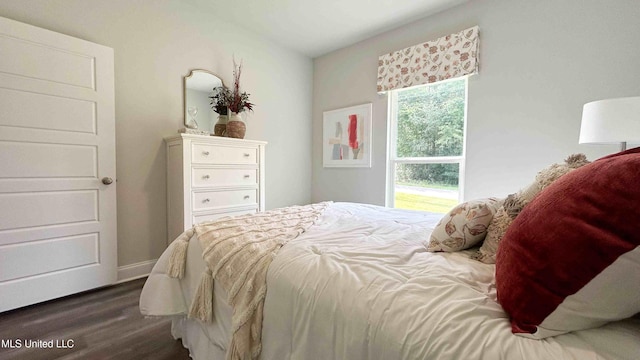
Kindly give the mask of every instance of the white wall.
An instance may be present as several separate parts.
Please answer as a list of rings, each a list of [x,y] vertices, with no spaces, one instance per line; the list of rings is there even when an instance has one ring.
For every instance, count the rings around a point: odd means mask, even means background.
[[[266,207],[270,208],[310,202],[311,155],[309,144],[311,137],[312,60],[279,46],[234,24],[224,23],[224,14],[204,11],[191,5],[197,0],[10,0],[0,2],[0,16],[6,17],[115,48],[116,134],[118,225],[118,254],[120,266],[138,263],[157,258],[166,246],[166,162],[163,137],[174,134],[183,126],[183,78],[194,68],[206,69],[220,76],[226,84],[232,85],[233,56],[244,61],[242,85],[256,104],[255,111],[248,118],[246,138],[269,141],[266,152]]]
[[[640,95],[639,47],[640,21],[640,2],[636,0],[601,1],[597,0],[474,0],[457,7],[318,58],[314,59],[313,150],[312,201],[337,200],[384,204],[385,179],[387,98],[376,94],[377,59],[379,55],[446,35],[474,25],[480,25],[480,73],[469,79],[467,152],[465,198],[470,199],[488,196],[503,196],[529,184],[539,170],[576,152],[584,152],[591,160],[617,150],[617,146],[579,145],[578,138],[582,107],[585,102],[606,98]],[[371,169],[323,169],[322,164],[322,112],[368,102],[373,102],[373,165]]]

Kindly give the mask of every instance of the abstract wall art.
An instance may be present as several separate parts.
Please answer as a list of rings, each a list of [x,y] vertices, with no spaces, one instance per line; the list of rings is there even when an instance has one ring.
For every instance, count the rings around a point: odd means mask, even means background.
[[[371,127],[372,103],[369,103],[360,105],[323,112],[323,167],[371,167]]]

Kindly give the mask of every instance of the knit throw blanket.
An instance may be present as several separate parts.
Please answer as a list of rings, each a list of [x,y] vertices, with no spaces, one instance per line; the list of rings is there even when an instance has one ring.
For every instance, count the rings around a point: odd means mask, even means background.
[[[261,352],[262,313],[266,291],[266,279],[268,267],[279,249],[285,244],[307,230],[317,220],[329,203],[325,202],[303,206],[292,206],[255,214],[243,215],[199,224],[186,231],[178,237],[170,258],[168,273],[171,277],[183,278],[186,261],[186,251],[189,239],[196,234],[200,242],[207,267],[189,310],[189,316],[210,323],[213,319],[212,301],[213,297],[213,281],[224,289],[228,295],[227,301],[233,310],[231,341],[227,350],[227,360],[256,359]]]

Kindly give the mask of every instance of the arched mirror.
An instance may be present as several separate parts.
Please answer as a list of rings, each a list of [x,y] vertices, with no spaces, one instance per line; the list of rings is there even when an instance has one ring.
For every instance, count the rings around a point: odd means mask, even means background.
[[[211,133],[214,125],[217,120],[217,115],[212,109],[210,105],[210,97],[213,89],[223,85],[222,80],[211,72],[199,69],[190,71],[189,75],[184,77],[184,103],[185,127],[205,131]]]

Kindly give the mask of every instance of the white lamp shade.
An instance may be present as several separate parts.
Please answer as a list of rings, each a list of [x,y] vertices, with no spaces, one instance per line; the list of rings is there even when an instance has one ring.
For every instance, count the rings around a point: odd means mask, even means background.
[[[609,99],[591,102],[584,105],[583,110],[579,142],[580,144],[585,143],[616,144],[624,142],[640,143],[640,97],[628,97],[624,98]]]

